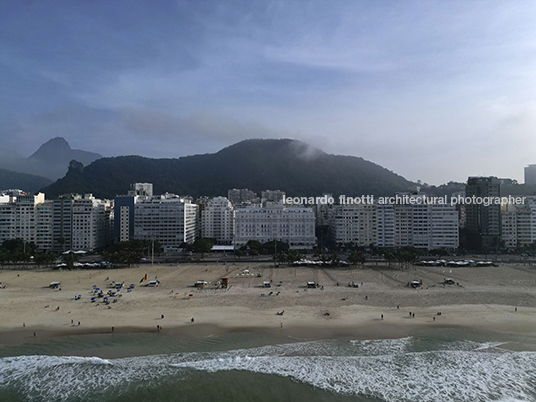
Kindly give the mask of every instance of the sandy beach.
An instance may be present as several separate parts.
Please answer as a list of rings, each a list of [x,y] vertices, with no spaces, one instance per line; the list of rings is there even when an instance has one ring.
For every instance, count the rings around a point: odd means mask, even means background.
[[[0,290],[0,307],[3,315],[0,324],[0,343],[20,342],[35,337],[85,333],[117,332],[157,331],[157,326],[187,336],[204,336],[224,331],[253,330],[273,331],[303,338],[324,338],[347,334],[367,338],[387,338],[404,336],[423,326],[460,326],[512,332],[531,333],[536,331],[536,267],[507,264],[497,267],[467,268],[413,267],[409,270],[390,269],[386,267],[336,268],[274,267],[270,264],[232,264],[154,265],[148,264],[126,269],[62,271],[40,270],[0,270],[0,282],[6,287]],[[99,297],[92,303],[94,285],[106,292],[111,281],[126,283],[116,302],[105,305]],[[229,289],[220,289],[215,286],[221,277],[229,277]],[[407,282],[422,279],[423,287],[416,289],[407,288]],[[192,286],[197,279],[210,282],[202,291]],[[307,281],[316,281],[321,287],[307,290]],[[161,283],[156,287],[142,286],[155,278]],[[49,284],[55,281],[61,282],[61,290],[50,288]],[[452,278],[456,283],[452,285],[443,285],[444,277]],[[272,288],[262,288],[263,281],[271,281]],[[127,293],[126,286],[134,284],[135,288]],[[359,287],[348,287],[351,282],[360,283]],[[139,282],[147,274],[147,281]],[[242,273],[249,268],[249,274]]]

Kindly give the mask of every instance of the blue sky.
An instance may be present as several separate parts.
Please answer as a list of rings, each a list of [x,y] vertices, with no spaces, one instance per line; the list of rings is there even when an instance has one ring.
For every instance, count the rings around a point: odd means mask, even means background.
[[[47,140],[58,135],[65,137],[73,148],[97,152],[107,156],[138,154],[150,157],[171,157],[212,152],[247,138],[296,138],[330,153],[361,156],[411,179],[436,184],[451,181],[465,181],[469,175],[492,175],[523,180],[523,167],[536,161],[536,2],[523,1],[298,1],[19,1],[0,2],[0,157],[28,156]]]

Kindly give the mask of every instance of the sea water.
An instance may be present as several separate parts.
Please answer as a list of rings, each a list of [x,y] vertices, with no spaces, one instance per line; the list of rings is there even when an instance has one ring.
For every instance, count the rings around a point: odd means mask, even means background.
[[[0,401],[285,401],[536,401],[536,341],[531,335],[503,334],[443,328],[423,331],[406,338],[370,340],[347,339],[301,340],[253,332],[230,333],[196,339],[160,334],[115,334],[64,337],[0,347]]]

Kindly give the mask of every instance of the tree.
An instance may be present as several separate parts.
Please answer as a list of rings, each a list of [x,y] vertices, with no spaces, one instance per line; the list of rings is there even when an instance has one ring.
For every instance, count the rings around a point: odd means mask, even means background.
[[[214,241],[212,239],[206,238],[195,239],[193,246],[196,253],[201,253],[201,258],[203,258],[205,253],[207,253],[211,251],[214,245]]]
[[[68,253],[64,254],[62,254],[62,259],[63,261],[66,265],[69,270],[73,270],[74,269],[75,263],[77,263],[79,259],[79,255],[74,253],[73,251],[69,251]]]
[[[244,251],[241,249],[235,249],[234,252],[235,256],[239,258],[239,259],[244,255]]]
[[[128,241],[118,242],[104,250],[103,255],[105,260],[113,264],[124,264],[130,267],[133,264],[139,264],[144,256],[145,250],[152,250],[153,242],[149,240],[132,239]],[[153,243],[156,252],[160,247],[157,242]]]
[[[36,253],[34,256],[34,260],[35,264],[40,265],[48,266],[53,264],[56,260],[56,254],[52,252],[44,252],[42,253]]]
[[[353,264],[354,265],[364,265],[366,261],[366,256],[363,252],[359,251],[352,251],[349,256],[348,258],[349,262]]]

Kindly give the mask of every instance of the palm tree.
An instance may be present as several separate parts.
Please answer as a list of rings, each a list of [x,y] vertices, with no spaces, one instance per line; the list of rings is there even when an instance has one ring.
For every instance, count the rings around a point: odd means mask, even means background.
[[[76,254],[72,251],[67,252],[69,253],[63,254],[62,253],[62,258],[63,262],[67,265],[68,270],[73,270],[76,262],[78,262],[79,258],[78,254]]]

